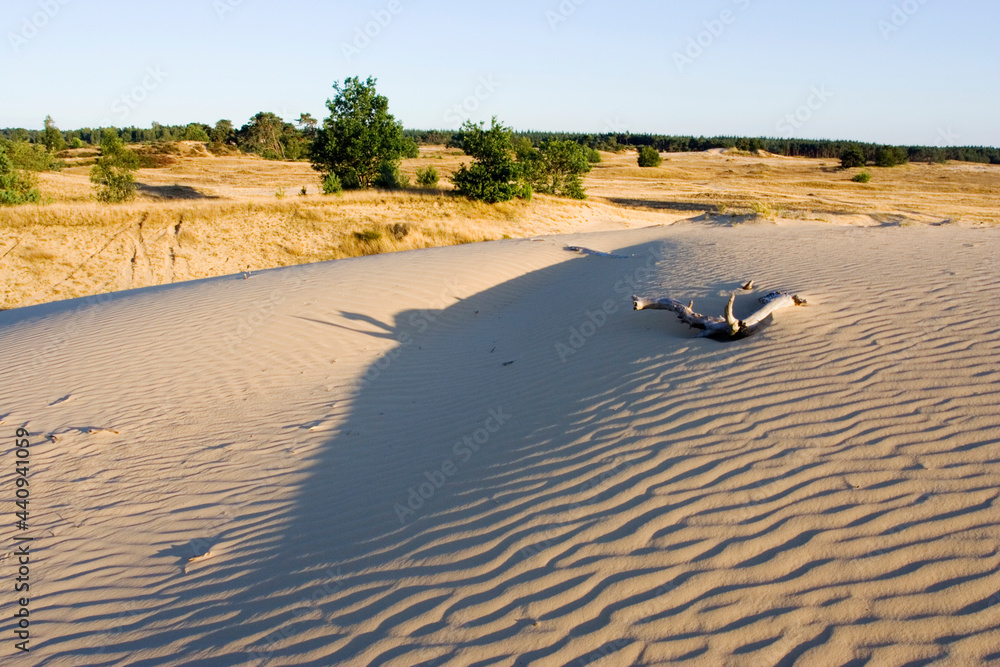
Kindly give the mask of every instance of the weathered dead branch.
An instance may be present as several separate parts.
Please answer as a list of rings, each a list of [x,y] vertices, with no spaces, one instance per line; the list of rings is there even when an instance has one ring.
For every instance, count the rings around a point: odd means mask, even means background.
[[[798,296],[780,292],[771,292],[757,300],[762,304],[759,309],[742,320],[735,317],[733,310],[736,295],[734,291],[727,304],[723,316],[710,316],[699,314],[693,310],[693,301],[687,304],[671,298],[653,299],[633,296],[634,310],[667,310],[676,313],[679,319],[690,326],[703,331],[702,336],[723,340],[732,340],[746,337],[753,334],[775,311],[784,308],[806,304],[805,300]]]

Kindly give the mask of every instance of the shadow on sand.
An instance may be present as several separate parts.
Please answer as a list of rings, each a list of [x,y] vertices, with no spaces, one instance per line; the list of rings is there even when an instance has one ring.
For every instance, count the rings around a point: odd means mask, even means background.
[[[651,385],[680,396],[695,389],[664,380],[664,360],[696,354],[705,370],[693,372],[692,387],[730,361],[737,348],[702,339],[668,313],[633,313],[630,296],[656,278],[671,280],[671,267],[683,265],[684,254],[670,243],[654,242],[615,252],[633,255],[626,259],[583,256],[511,280],[444,309],[405,311],[391,322],[379,322],[362,312],[347,318],[377,326],[377,336],[407,341],[372,365],[340,428],[308,465],[309,475],[285,517],[267,517],[267,525],[283,528],[259,535],[256,548],[212,568],[202,569],[151,594],[158,609],[139,620],[123,615],[114,645],[94,652],[146,650],[150,646],[182,646],[191,666],[300,662],[304,652],[323,656],[307,664],[381,663],[423,648],[419,638],[447,632],[463,618],[461,638],[438,642],[439,665],[474,645],[516,656],[519,633],[533,630],[537,622],[571,615],[604,589],[635,576],[636,572],[607,572],[588,595],[540,620],[524,616],[526,605],[558,595],[579,578],[551,584],[552,562],[580,551],[573,538],[587,528],[607,521],[609,543],[632,533],[649,517],[620,522],[641,500],[617,501],[622,492],[684,459],[676,456],[649,472],[636,472],[683,435],[664,421],[653,446],[648,435],[631,429],[632,400],[648,402]],[[516,659],[526,665],[559,651],[575,636],[595,632],[610,622],[612,609]],[[722,310],[729,282],[704,286],[679,278],[670,291],[700,299],[706,309]],[[174,564],[231,536],[221,533],[164,549],[160,554]],[[564,497],[586,489],[586,505],[613,505],[572,520],[565,514],[580,507]],[[530,591],[480,617],[475,609],[513,589]],[[402,632],[417,639],[372,657],[371,647]],[[654,599],[658,591],[637,591],[615,608]],[[381,615],[385,620],[368,631],[351,630]],[[125,640],[129,631],[142,629],[142,643]],[[622,648],[633,640],[621,636],[612,645]],[[748,354],[754,339],[737,343]],[[50,650],[71,638],[52,638]],[[157,660],[133,660],[134,665],[153,665]],[[196,639],[187,635],[191,626],[200,628]]]

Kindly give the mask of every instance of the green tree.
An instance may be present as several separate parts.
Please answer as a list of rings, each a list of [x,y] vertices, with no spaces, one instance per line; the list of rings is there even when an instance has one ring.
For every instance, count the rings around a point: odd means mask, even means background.
[[[882,146],[876,149],[875,158],[876,167],[893,167],[908,162],[908,151],[904,148],[900,148],[889,146]]]
[[[304,134],[310,141],[314,140],[318,130],[317,131],[318,121],[309,113],[301,113],[297,122],[297,124]]]
[[[333,99],[327,99],[326,106],[330,112],[312,145],[311,155],[313,168],[325,174],[336,174],[346,189],[370,187],[380,175],[385,164],[398,164],[404,150],[402,124],[389,113],[387,98],[376,93],[376,79],[370,77],[363,83],[358,77],[346,78],[343,84],[335,83],[333,87],[336,93]]]
[[[546,181],[547,169],[546,161],[541,153],[527,137],[522,136],[511,139],[521,179],[526,183],[534,187],[541,185],[543,188]]]
[[[547,141],[542,143],[539,150],[544,166],[544,175],[542,180],[531,182],[535,189],[541,192],[584,200],[586,196],[582,183],[581,175],[591,171],[591,166],[585,149],[575,141],[564,141]]]
[[[190,141],[200,141],[207,142],[211,140],[207,131],[207,126],[199,123],[192,123],[187,125],[183,136],[183,140]]]
[[[119,203],[129,201],[135,197],[136,187],[134,180],[139,161],[138,155],[125,147],[117,131],[113,128],[104,128],[101,140],[101,156],[90,170],[90,180],[94,183],[95,195],[98,200],[105,203]]]
[[[651,146],[645,146],[639,151],[638,164],[641,167],[658,167],[662,163],[662,159],[658,151]]]
[[[260,155],[268,159],[286,159],[285,144],[280,140],[286,131],[285,127],[286,123],[276,114],[269,112],[259,112],[237,132],[237,142],[241,150]]]
[[[214,143],[223,144],[233,143],[235,140],[235,131],[232,122],[226,119],[220,119],[211,130],[210,135],[210,141]]]
[[[512,132],[493,117],[490,130],[484,129],[484,123],[475,124],[468,120],[461,128],[457,141],[465,153],[475,160],[469,168],[463,163],[452,178],[458,192],[470,198],[490,203],[508,201],[517,196],[527,197],[529,190],[521,179],[521,171],[513,158]]]
[[[52,152],[57,152],[64,149],[66,144],[62,134],[55,124],[51,116],[46,116],[44,123],[44,131],[43,129],[41,140],[47,151]]]
[[[841,167],[845,169],[860,167],[864,167],[867,161],[864,151],[859,145],[853,145],[845,148],[841,155]]]
[[[35,178],[32,174],[16,169],[6,150],[5,142],[0,141],[0,205],[12,205],[40,201],[40,194],[35,185]]]
[[[173,141],[175,139],[169,127],[164,126],[156,121],[153,121],[151,127],[152,141]],[[98,137],[99,140],[103,138]]]

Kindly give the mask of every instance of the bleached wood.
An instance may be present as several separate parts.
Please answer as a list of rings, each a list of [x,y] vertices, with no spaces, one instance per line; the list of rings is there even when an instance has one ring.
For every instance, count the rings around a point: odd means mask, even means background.
[[[767,317],[777,310],[806,303],[803,298],[785,293],[772,292],[758,300],[763,306],[743,320],[737,319],[733,312],[735,293],[729,299],[723,317],[701,315],[693,310],[693,301],[686,305],[672,298],[654,299],[633,296],[634,310],[649,310],[653,309],[668,310],[676,313],[679,319],[693,328],[703,330],[703,336],[727,338],[740,338],[752,334]]]

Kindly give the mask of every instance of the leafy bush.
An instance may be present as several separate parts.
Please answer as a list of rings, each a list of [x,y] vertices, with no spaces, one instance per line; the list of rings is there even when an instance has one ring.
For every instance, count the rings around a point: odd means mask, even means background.
[[[383,189],[392,190],[404,188],[410,185],[409,177],[402,173],[400,170],[398,162],[386,162],[381,165],[379,175],[375,182],[376,186]]]
[[[638,159],[638,165],[645,168],[652,167],[657,167],[661,165],[662,159],[658,151],[654,148],[650,146],[641,148]]]
[[[587,147],[585,148],[587,160],[592,164],[602,163],[602,159],[600,153],[595,149],[591,147]]]
[[[105,203],[118,203],[130,201],[135,197],[136,187],[134,180],[134,173],[139,163],[138,155],[125,147],[116,130],[111,128],[105,128],[102,135],[101,146],[101,156],[90,170],[90,180],[94,183],[95,195],[98,200]]]
[[[411,230],[411,226],[406,223],[394,223],[390,225],[387,225],[386,229],[397,241],[402,240],[408,236]]]
[[[71,144],[71,148],[77,149],[81,148],[85,145],[79,137],[73,137]]]
[[[416,173],[417,182],[419,186],[427,188],[432,188],[437,186],[439,181],[439,175],[437,170],[432,165],[427,167],[418,169]]]
[[[353,232],[354,237],[360,241],[371,243],[376,242],[382,238],[382,233],[376,229],[369,229],[358,232]]]
[[[415,140],[409,137],[404,137],[403,140],[402,156],[410,159],[419,157],[419,148]]]
[[[20,172],[14,165],[7,153],[4,143],[0,142],[0,204],[9,205],[40,202],[40,192],[35,187],[35,175]]]
[[[376,80],[370,77],[363,83],[355,76],[345,80],[343,85],[334,83],[335,97],[326,103],[330,112],[312,145],[312,165],[318,172],[337,174],[344,188],[369,187],[381,176],[383,164],[396,164],[404,153],[402,126],[388,111],[388,99],[376,93]]]
[[[841,153],[841,168],[846,169],[860,167],[864,167],[867,161],[864,151],[860,146],[855,145],[847,148]]]
[[[10,141],[0,138],[0,144],[5,150],[15,170],[41,171],[58,170],[65,164],[57,159],[40,145],[36,144],[31,144],[26,141]]]
[[[870,172],[865,170],[855,175],[852,179],[853,182],[863,183],[867,183],[871,181],[872,176]]]
[[[463,163],[452,179],[460,193],[472,199],[492,203],[508,201],[517,196],[524,196],[524,185],[521,181],[519,169],[513,158],[513,151],[511,130],[500,124],[494,116],[491,122],[491,128],[486,130],[483,123],[475,124],[468,120],[462,127],[458,141],[465,153],[473,158],[474,162],[468,167]]]
[[[322,183],[322,189],[323,193],[328,195],[333,194],[338,195],[342,194],[344,188],[340,180],[336,174],[332,173],[328,173]]]

